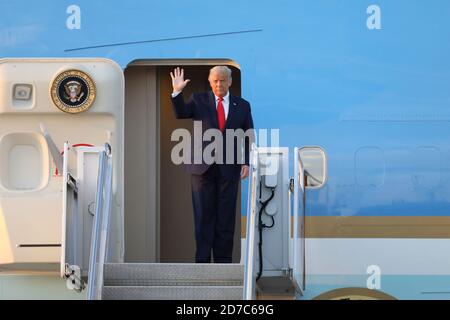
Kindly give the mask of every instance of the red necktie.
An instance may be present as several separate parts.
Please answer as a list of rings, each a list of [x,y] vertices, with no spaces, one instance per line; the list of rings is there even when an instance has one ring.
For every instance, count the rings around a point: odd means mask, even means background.
[[[225,114],[223,104],[222,105],[223,98],[219,97],[218,100],[217,110],[217,114],[218,120],[219,128],[223,133],[225,126]]]

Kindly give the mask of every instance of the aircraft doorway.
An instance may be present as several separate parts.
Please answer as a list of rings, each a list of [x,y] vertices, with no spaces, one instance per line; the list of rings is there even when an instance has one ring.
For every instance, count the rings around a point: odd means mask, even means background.
[[[215,65],[228,65],[233,71],[233,84],[230,90],[234,95],[241,96],[241,83],[240,70],[229,61],[163,61],[141,60],[132,63],[125,70],[125,229],[125,262],[191,263],[195,261],[195,243],[193,213],[191,196],[190,175],[184,171],[183,167],[173,164],[171,160],[171,149],[177,142],[171,142],[171,133],[178,128],[185,128],[192,132],[193,125],[191,119],[181,120],[175,119],[170,100],[172,90],[170,73],[176,65],[185,69],[185,77],[191,80],[183,93],[186,100],[192,93],[210,90],[208,79],[209,69]],[[236,221],[233,256],[233,262],[237,263],[240,259],[241,231],[241,201],[239,192],[236,211]]]

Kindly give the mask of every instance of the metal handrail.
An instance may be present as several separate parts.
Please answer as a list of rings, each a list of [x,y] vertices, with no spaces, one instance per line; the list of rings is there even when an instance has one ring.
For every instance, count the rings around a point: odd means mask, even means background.
[[[298,175],[294,177],[294,188],[298,191],[294,193],[294,215],[296,223],[294,225],[294,251],[296,247],[297,236],[300,235],[301,239],[301,250],[302,254],[301,258],[302,266],[302,281],[301,286],[302,287],[298,288],[302,295],[306,289],[306,245],[305,241],[306,207],[306,191],[307,173],[304,169],[304,165],[300,156],[300,150],[297,148],[295,148],[294,153],[294,160],[295,170]],[[298,212],[299,208],[299,201],[298,196],[299,190],[301,193],[301,212]],[[294,266],[298,267],[298,261],[294,261]],[[299,231],[299,221],[301,229]],[[297,220],[300,218],[302,220]]]
[[[246,246],[246,251],[244,263],[244,281],[243,300],[251,300],[255,298],[256,287],[256,276],[254,270],[255,236],[256,238],[256,216],[257,212],[256,203],[258,168],[258,156],[256,146],[253,144],[252,146],[249,181],[247,212],[247,223]]]
[[[100,153],[97,186],[97,190],[95,206],[94,222],[92,230],[91,247],[89,265],[87,298],[90,300],[100,300],[102,297],[103,277],[104,265],[107,258],[109,229],[111,212],[112,190],[112,164],[111,147],[106,142],[104,151]]]

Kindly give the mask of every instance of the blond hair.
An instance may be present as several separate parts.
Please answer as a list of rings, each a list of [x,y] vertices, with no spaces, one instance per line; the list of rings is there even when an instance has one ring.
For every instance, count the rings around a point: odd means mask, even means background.
[[[226,66],[214,66],[214,67],[210,69],[209,77],[207,78],[210,78],[212,73],[226,74],[231,81],[232,76],[232,72],[231,69]]]

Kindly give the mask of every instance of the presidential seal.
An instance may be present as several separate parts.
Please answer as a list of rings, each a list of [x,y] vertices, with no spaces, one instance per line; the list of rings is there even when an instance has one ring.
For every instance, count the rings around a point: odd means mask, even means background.
[[[53,103],[61,110],[68,113],[79,113],[85,111],[90,108],[94,101],[96,93],[95,85],[92,79],[85,72],[78,70],[68,70],[59,74],[53,81],[50,92]]]

